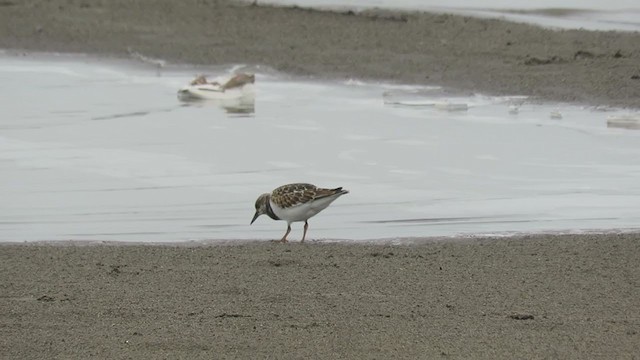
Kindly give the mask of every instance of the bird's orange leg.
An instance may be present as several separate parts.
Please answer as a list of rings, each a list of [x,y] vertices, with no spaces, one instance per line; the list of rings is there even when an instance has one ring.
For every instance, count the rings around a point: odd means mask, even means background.
[[[304,242],[306,235],[308,227],[308,223],[306,220],[305,222],[303,236],[301,242],[302,243]]]
[[[288,242],[286,238],[290,232],[291,231],[291,227],[289,223],[287,229],[287,231],[286,232],[280,241],[280,242],[284,243]]]

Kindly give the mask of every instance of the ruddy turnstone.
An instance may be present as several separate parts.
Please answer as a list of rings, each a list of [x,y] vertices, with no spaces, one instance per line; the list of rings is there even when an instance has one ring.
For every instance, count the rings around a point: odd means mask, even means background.
[[[286,232],[280,241],[287,242],[287,236],[291,230],[291,223],[305,221],[303,236],[301,242],[304,242],[308,228],[308,224],[307,220],[326,208],[335,200],[349,191],[340,187],[332,189],[319,188],[311,184],[299,183],[280,186],[270,193],[265,193],[259,196],[255,203],[256,212],[251,221],[251,225],[261,215],[265,214],[275,220],[283,220],[287,222],[287,228]]]

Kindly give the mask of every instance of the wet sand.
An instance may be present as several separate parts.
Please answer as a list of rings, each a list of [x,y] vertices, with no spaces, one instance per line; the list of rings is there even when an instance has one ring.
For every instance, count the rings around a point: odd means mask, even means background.
[[[0,245],[0,351],[6,359],[71,358],[202,359],[223,358],[412,359],[423,358],[524,359],[547,358],[572,359],[635,359],[640,352],[640,234],[621,235],[541,236],[506,239],[487,239],[405,245],[369,244],[292,243],[287,245],[259,242],[236,245],[165,246],[48,244]]]
[[[295,8],[241,5],[219,0],[137,0],[87,1],[65,0],[7,1],[0,2],[0,48],[40,51],[83,52],[126,57],[129,49],[145,55],[179,63],[210,64],[261,64],[289,73],[319,77],[376,79],[419,84],[441,85],[463,91],[479,91],[492,94],[528,95],[543,99],[640,108],[640,33],[602,32],[573,30],[555,31],[532,26],[501,21],[439,14],[375,12],[356,14],[349,12],[314,11]]]
[[[564,358],[635,359],[640,352],[640,234],[544,236],[415,243],[410,245],[308,243],[283,245],[260,242],[220,245],[138,246],[134,245],[42,244],[0,245],[0,354],[7,359],[66,358],[394,358]],[[519,24],[446,15],[377,13],[351,14],[256,6],[235,6],[222,1],[191,0],[35,1],[0,1],[0,48],[40,51],[81,52],[126,57],[129,49],[173,62],[204,64],[257,63],[290,73],[319,77],[376,79],[447,86],[459,90],[506,94],[525,94],[553,100],[640,107],[640,35],[610,32],[552,31]]]

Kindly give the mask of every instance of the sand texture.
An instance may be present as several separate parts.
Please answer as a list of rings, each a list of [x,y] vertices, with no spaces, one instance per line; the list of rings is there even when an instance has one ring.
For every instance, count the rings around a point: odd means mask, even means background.
[[[100,358],[164,359],[261,358],[332,359],[466,358],[479,359],[639,359],[640,341],[640,235],[545,236],[421,244],[406,246],[313,243],[301,244],[246,243],[241,245],[196,246],[0,245],[0,352],[5,359]]]

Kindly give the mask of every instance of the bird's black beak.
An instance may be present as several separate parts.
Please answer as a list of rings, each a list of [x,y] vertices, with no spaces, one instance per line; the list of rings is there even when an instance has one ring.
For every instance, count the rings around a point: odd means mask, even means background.
[[[251,221],[250,225],[254,223],[252,222],[256,222],[255,221],[260,215],[256,210],[256,213],[254,215],[252,220]]]

